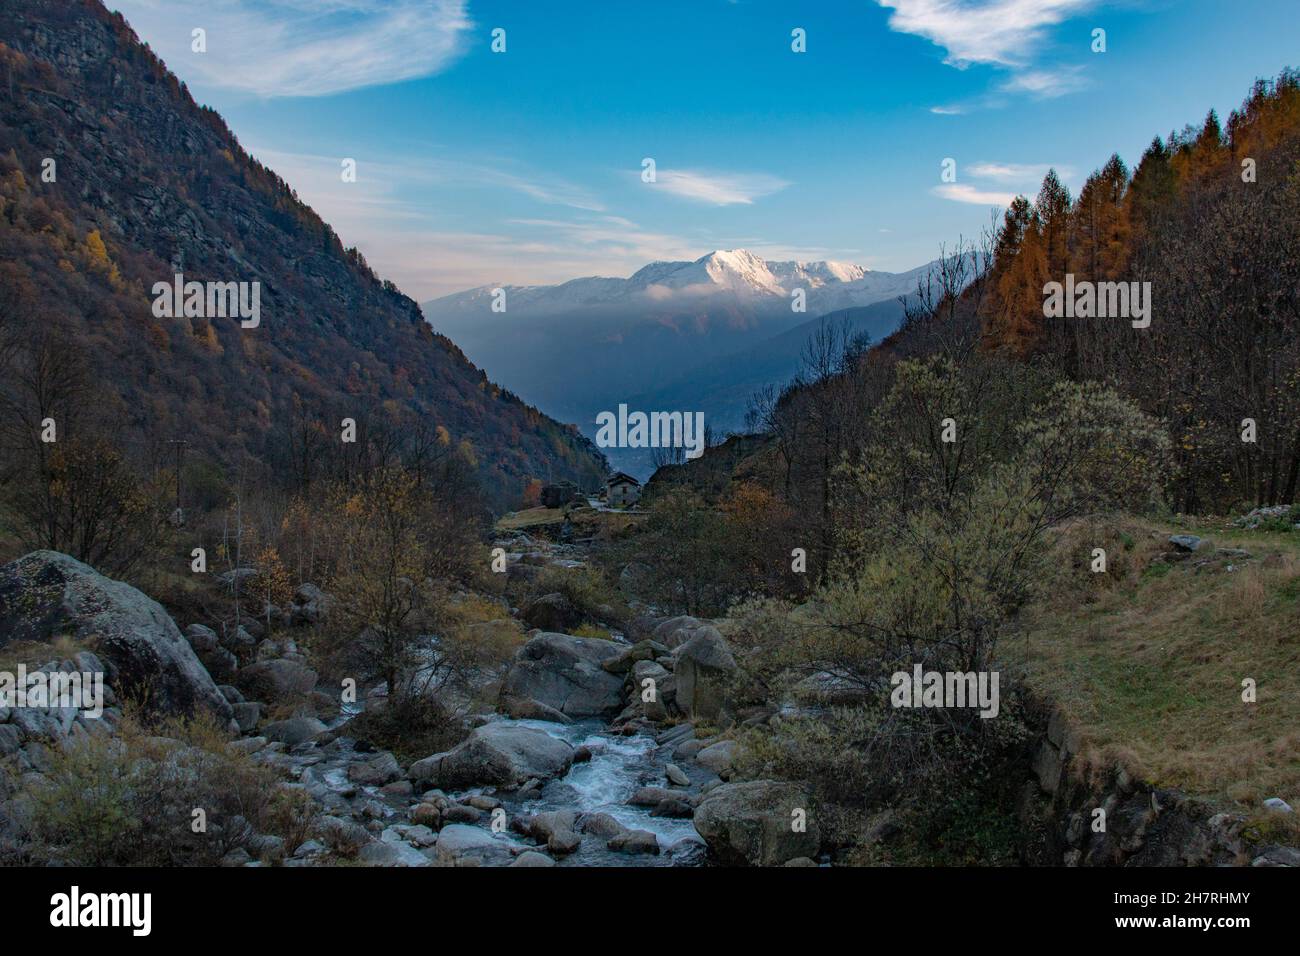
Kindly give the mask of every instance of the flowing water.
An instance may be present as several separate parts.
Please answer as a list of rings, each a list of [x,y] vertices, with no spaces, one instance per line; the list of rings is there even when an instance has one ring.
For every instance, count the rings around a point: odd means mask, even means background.
[[[682,841],[703,846],[691,820],[651,816],[649,808],[627,806],[627,800],[643,785],[664,785],[665,760],[658,757],[654,738],[647,735],[621,736],[610,734],[598,719],[565,725],[545,721],[502,718],[507,723],[539,729],[575,747],[587,746],[593,755],[589,761],[574,764],[564,777],[549,781],[542,790],[540,799],[522,801],[502,798],[510,818],[547,811],[569,811],[577,814],[605,812],[627,828],[646,830],[656,835],[661,851],[659,855],[628,855],[607,850],[605,840],[593,834],[582,835],[582,845],[574,855],[555,857],[559,865],[596,866],[636,866],[679,865],[696,857]],[[501,839],[528,845],[532,842],[512,833],[497,835]],[[459,798],[483,791],[469,790],[450,795]],[[676,846],[676,851],[671,855],[666,851]]]

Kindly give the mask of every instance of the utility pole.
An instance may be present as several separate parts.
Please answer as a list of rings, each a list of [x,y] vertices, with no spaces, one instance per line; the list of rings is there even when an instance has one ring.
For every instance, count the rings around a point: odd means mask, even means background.
[[[175,439],[166,441],[175,448],[176,455],[175,478],[175,508],[172,518],[173,524],[178,527],[184,524],[184,515],[181,505],[181,472],[184,449],[190,443],[186,440]]]

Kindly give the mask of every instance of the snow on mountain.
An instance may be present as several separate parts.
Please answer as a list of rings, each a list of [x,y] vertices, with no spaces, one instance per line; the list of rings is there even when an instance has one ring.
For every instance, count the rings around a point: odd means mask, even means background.
[[[914,292],[917,278],[935,264],[931,263],[906,273],[874,272],[855,264],[831,261],[768,261],[744,249],[714,251],[693,261],[659,261],[648,264],[628,278],[586,277],[551,286],[505,286],[509,312],[556,313],[601,306],[635,305],[639,301],[663,302],[679,296],[701,297],[725,293],[750,304],[764,306],[788,299],[796,287],[806,291],[811,309],[831,310],[870,304]],[[494,286],[486,286],[434,300],[426,305],[426,315],[445,317],[490,309]]]

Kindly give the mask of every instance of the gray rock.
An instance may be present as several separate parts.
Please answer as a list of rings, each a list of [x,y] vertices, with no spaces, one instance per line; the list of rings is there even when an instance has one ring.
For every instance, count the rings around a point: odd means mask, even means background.
[[[436,829],[440,824],[442,811],[438,806],[430,802],[422,802],[411,809],[411,821],[418,825],[426,825]]]
[[[311,583],[304,583],[296,589],[292,605],[288,612],[291,624],[295,626],[310,626],[320,623],[327,616],[332,600],[320,589]]]
[[[653,662],[655,658],[668,651],[667,647],[651,640],[643,640],[623,650],[618,654],[603,661],[601,666],[608,672],[618,674],[625,674],[631,670],[638,664],[644,662]]]
[[[607,840],[607,846],[611,851],[629,854],[644,854],[657,855],[660,851],[657,837],[650,831],[638,829],[627,830]]]
[[[563,593],[554,592],[539,597],[526,608],[523,618],[531,626],[546,631],[560,632],[569,630],[582,623],[583,615]]]
[[[382,752],[364,762],[351,764],[347,772],[348,779],[360,786],[383,786],[396,780],[402,776],[402,770],[394,755],[388,752]]]
[[[212,650],[199,654],[199,658],[203,666],[214,680],[227,681],[232,680],[238,669],[238,660],[234,654],[225,648],[218,646]]]
[[[1171,545],[1178,551],[1187,553],[1191,553],[1197,551],[1201,544],[1202,540],[1199,536],[1185,534],[1171,535],[1168,540]]]
[[[652,807],[657,806],[661,801],[675,799],[681,794],[663,787],[648,786],[639,788],[631,797],[628,802],[630,805]]]
[[[236,568],[217,575],[216,580],[227,588],[231,588],[237,583],[242,584],[251,579],[256,577],[258,572],[255,568],[246,568]]]
[[[671,784],[682,787],[690,786],[690,778],[679,768],[675,764],[669,763],[665,769],[666,777]]]
[[[552,707],[530,698],[503,697],[500,702],[500,709],[512,718],[542,720],[564,724],[573,723],[573,719]]]
[[[453,824],[443,828],[439,835],[434,851],[434,865],[445,867],[490,866],[504,866],[513,861],[510,846],[505,840],[494,838],[489,832],[476,827],[459,824]]]
[[[539,852],[533,851],[526,851],[518,856],[515,861],[509,864],[509,867],[552,867],[556,865],[554,860],[547,856]]]
[[[309,740],[327,729],[325,724],[316,718],[299,716],[271,723],[262,728],[263,735],[269,740],[279,742],[290,748]]]
[[[473,824],[477,823],[482,819],[483,811],[472,806],[457,804],[453,804],[442,811],[441,819],[445,823],[458,823]]]
[[[663,682],[671,676],[671,672],[654,660],[639,660],[632,667],[631,672],[634,686],[639,689],[643,686],[642,682],[647,678],[651,678],[658,684]]]
[[[534,815],[525,822],[523,828],[527,834],[540,842],[545,842],[550,852],[558,854],[567,854],[576,851],[580,844],[580,839],[575,832],[576,816],[572,811],[549,811]]]
[[[18,752],[22,739],[22,735],[18,727],[11,724],[0,724],[0,757],[8,757]]]
[[[185,629],[184,636],[196,653],[203,653],[215,650],[218,645],[218,638],[216,633],[210,628],[197,623],[192,623]]]
[[[702,749],[695,756],[697,763],[724,777],[730,773],[736,745],[734,740],[723,740]]]
[[[690,616],[677,616],[665,620],[656,625],[651,634],[653,640],[671,650],[676,648],[689,641],[698,629],[705,626],[705,622]]]
[[[1269,848],[1252,860],[1251,867],[1300,867],[1300,850],[1290,847],[1274,846]]]
[[[256,645],[256,640],[246,627],[242,626],[227,629],[220,642],[223,647],[237,655],[248,651]]]
[[[563,634],[542,632],[534,636],[520,649],[503,682],[502,699],[532,699],[570,717],[613,716],[623,707],[623,678],[603,670],[601,663],[620,653],[620,646],[607,640],[578,638]]]
[[[393,842],[371,842],[363,847],[357,855],[357,859],[360,864],[367,866],[401,867],[410,868],[426,867],[431,865],[430,858],[415,848],[403,842],[394,843]]]
[[[725,709],[727,692],[732,678],[737,668],[734,658],[722,635],[712,626],[698,628],[693,637],[678,649],[676,671],[676,704],[689,718],[716,719]]]
[[[607,839],[614,837],[626,832],[628,828],[619,822],[610,814],[602,812],[584,815],[581,824],[582,832]]]
[[[685,798],[674,798],[660,801],[651,812],[651,816],[656,817],[681,818],[693,817],[694,805]]]
[[[792,783],[760,780],[725,784],[714,789],[701,801],[694,814],[695,827],[715,855],[724,862],[747,865],[781,865],[798,857],[815,857],[819,848],[819,833],[808,795],[800,786]],[[797,809],[805,812],[805,830],[799,833],[794,827]]]
[[[257,702],[241,702],[232,704],[233,714],[241,733],[249,733],[256,727],[260,718],[261,704]]]
[[[236,685],[247,695],[255,699],[275,702],[289,700],[309,695],[316,685],[317,675],[315,671],[301,663],[285,659],[274,659],[251,664],[239,670]]]
[[[303,859],[323,854],[328,851],[324,844],[317,840],[309,839],[297,847],[292,856],[297,859]]]
[[[223,867],[241,867],[250,862],[252,858],[248,852],[242,848],[237,847],[228,852],[219,862],[219,865]]]
[[[413,780],[450,790],[489,785],[512,789],[520,787],[533,778],[543,780],[563,774],[572,763],[573,749],[566,743],[538,729],[494,721],[472,731],[466,740],[449,752],[428,757],[411,765],[409,775]]]
[[[1272,797],[1263,801],[1263,806],[1272,811],[1289,814],[1293,812],[1293,808],[1288,803],[1282,799],[1277,797]]]
[[[283,838],[275,835],[256,835],[249,841],[248,850],[263,862],[273,863],[281,861],[285,856],[286,850]]]
[[[161,712],[183,714],[209,711],[224,724],[232,718],[230,706],[173,621],[159,604],[126,583],[109,579],[71,557],[52,551],[35,551],[0,568],[0,647],[19,639],[47,642],[62,634],[86,644],[105,665],[105,678],[118,695],[139,696]]]
[[[432,829],[425,825],[416,825],[404,828],[404,836],[407,842],[421,848],[432,846],[436,843],[437,835]]]

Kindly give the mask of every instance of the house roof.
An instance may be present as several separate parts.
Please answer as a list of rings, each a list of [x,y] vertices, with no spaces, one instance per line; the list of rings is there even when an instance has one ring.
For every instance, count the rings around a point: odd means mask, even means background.
[[[617,472],[605,479],[607,486],[611,486],[615,484],[624,483],[629,483],[639,487],[640,483],[637,479],[623,472]]]

